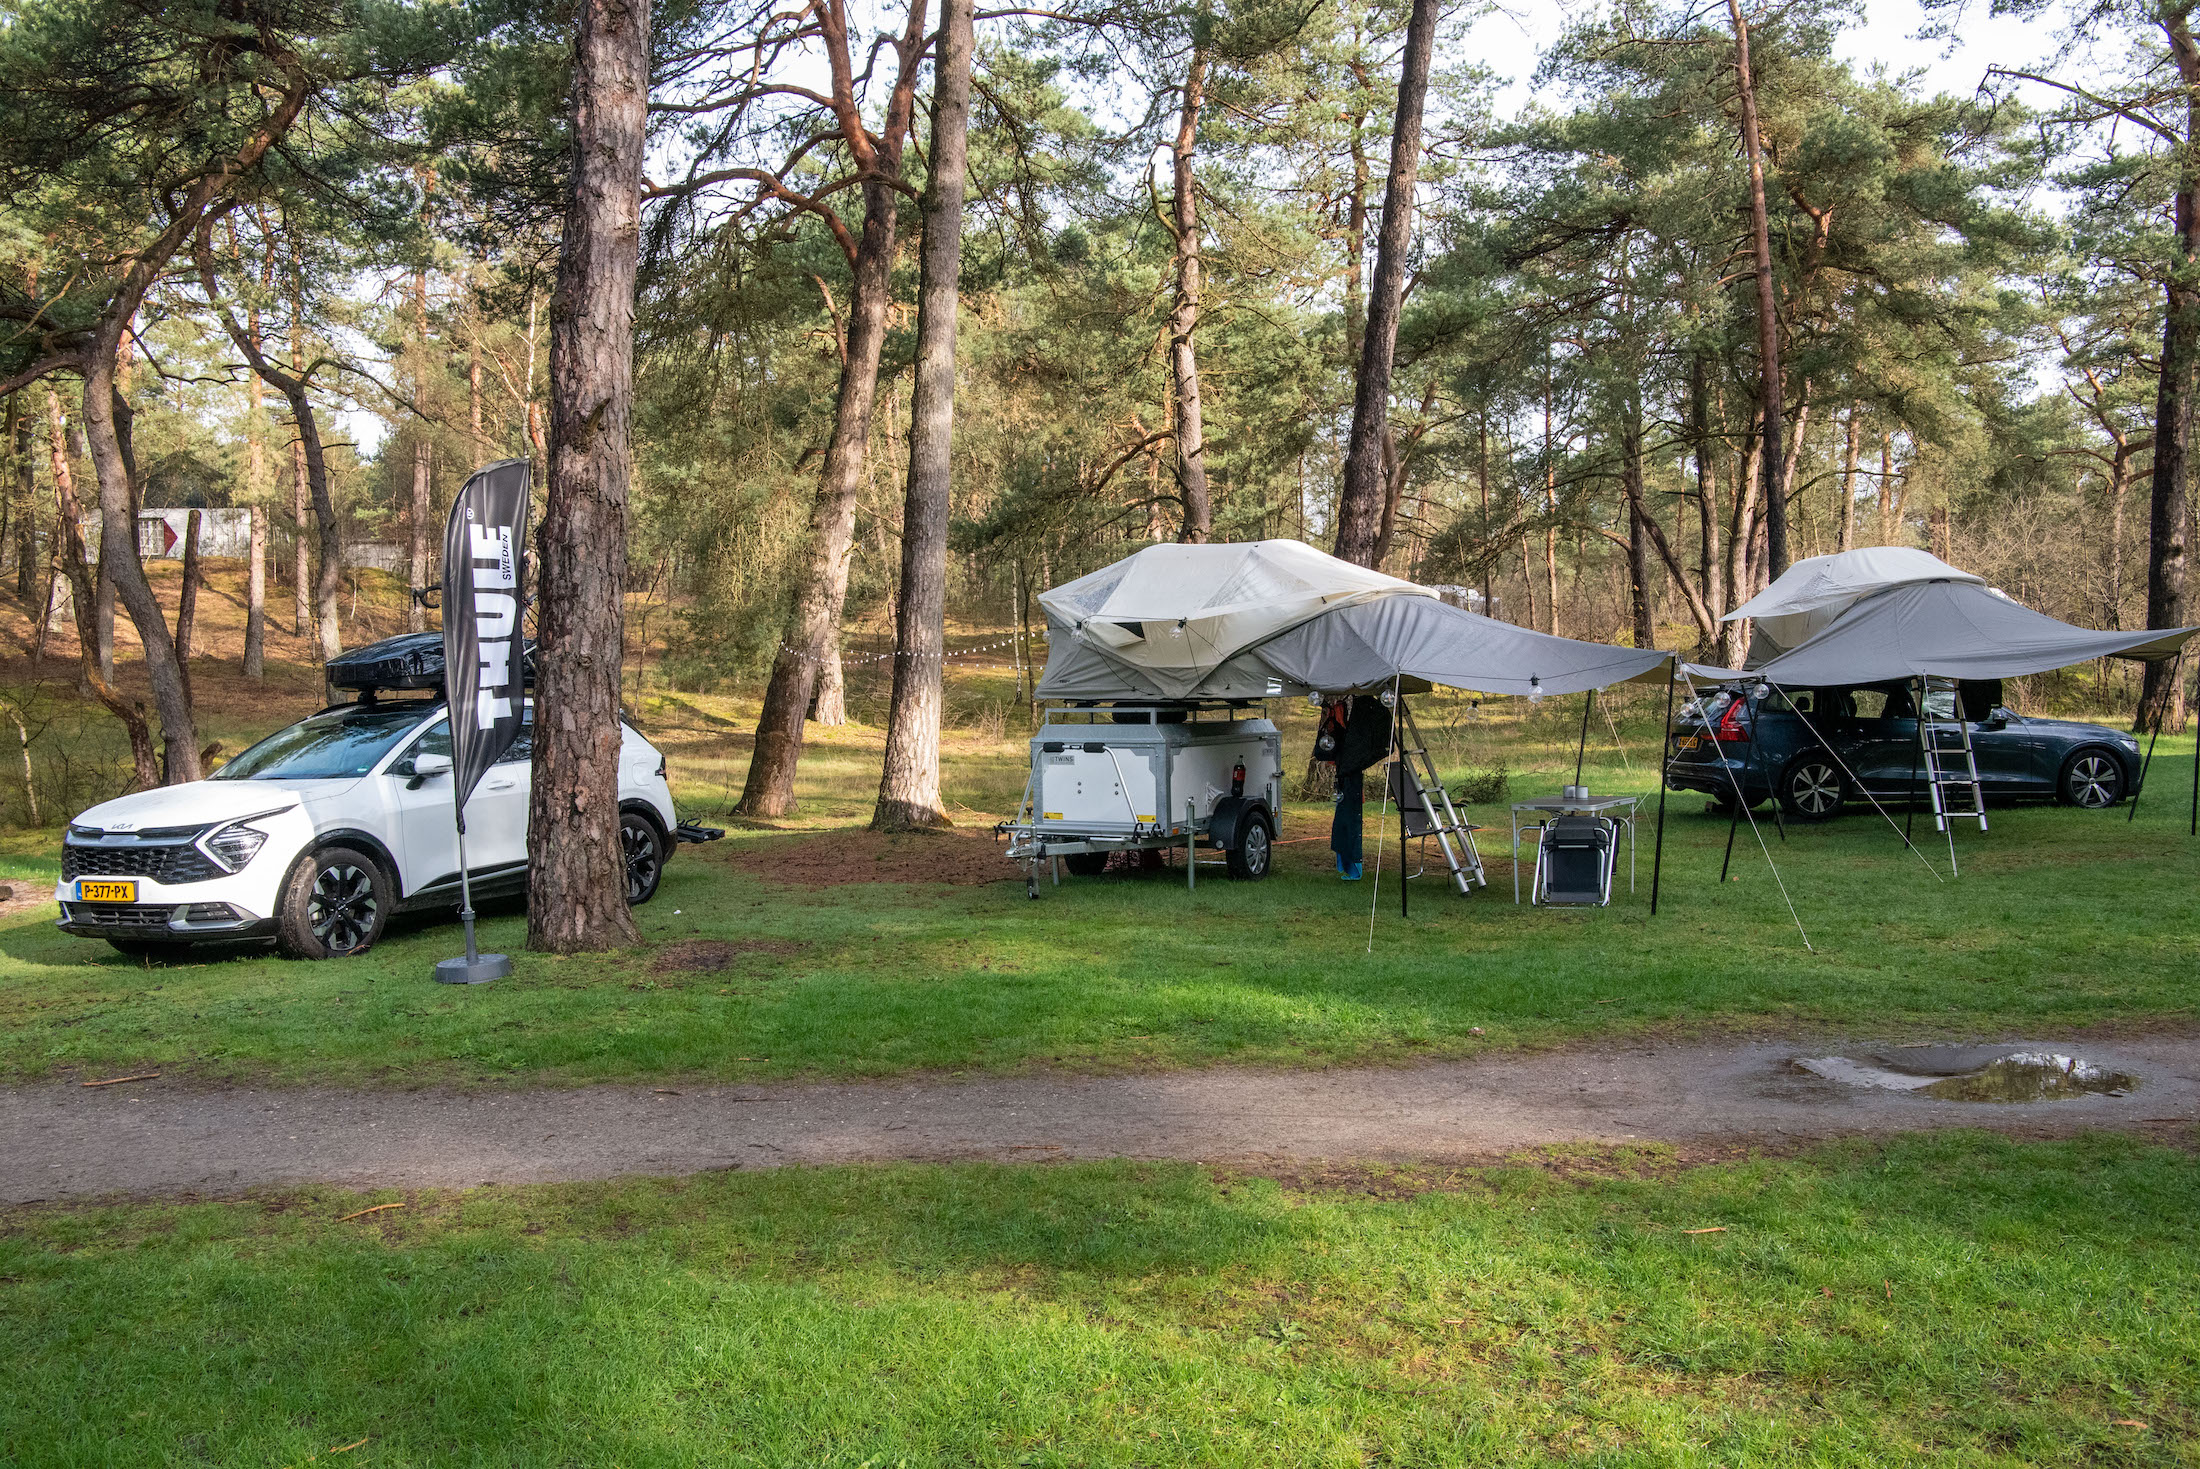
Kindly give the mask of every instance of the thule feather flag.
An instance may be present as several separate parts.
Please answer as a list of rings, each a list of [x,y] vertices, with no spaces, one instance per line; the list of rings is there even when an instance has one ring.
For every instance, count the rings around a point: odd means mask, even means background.
[[[525,641],[523,627],[530,477],[527,459],[511,459],[483,467],[468,479],[450,509],[442,565],[442,598],[447,694],[451,719],[454,803],[460,812],[484,773],[505,753],[520,732],[524,715]]]

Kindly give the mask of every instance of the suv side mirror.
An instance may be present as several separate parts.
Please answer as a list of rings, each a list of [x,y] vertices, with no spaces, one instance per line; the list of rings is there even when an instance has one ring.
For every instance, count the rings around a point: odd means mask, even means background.
[[[452,761],[449,755],[431,753],[420,753],[410,761],[410,776],[407,789],[418,789],[427,780],[438,775],[446,774],[452,769]]]

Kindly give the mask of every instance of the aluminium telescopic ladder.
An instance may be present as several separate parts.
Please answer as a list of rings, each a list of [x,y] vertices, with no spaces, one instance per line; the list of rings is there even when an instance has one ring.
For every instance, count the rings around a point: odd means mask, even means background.
[[[1988,830],[1988,820],[1969,723],[1964,719],[1957,681],[1938,677],[1926,678],[1918,714],[1922,766],[1931,796],[1936,831],[1947,831],[1951,821],[1976,819],[1982,832]],[[1944,696],[1948,713],[1944,716],[1938,708]]]
[[[1444,856],[1453,886],[1461,896],[1469,896],[1474,887],[1488,887],[1487,879],[1473,834],[1478,828],[1460,818],[1437,772],[1404,697],[1397,700],[1399,724],[1399,778],[1395,792],[1409,837],[1434,838]]]

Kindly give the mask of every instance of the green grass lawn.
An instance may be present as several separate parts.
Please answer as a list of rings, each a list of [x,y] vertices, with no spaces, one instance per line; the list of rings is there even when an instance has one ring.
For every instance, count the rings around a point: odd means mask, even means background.
[[[518,953],[514,977],[474,991],[434,986],[430,968],[460,942],[452,923],[404,926],[363,959],[318,965],[214,954],[151,969],[50,927],[51,908],[0,925],[0,1079],[129,1067],[293,1083],[852,1076],[1054,1065],[1092,1069],[1244,1062],[1302,1064],[1401,1059],[1640,1030],[1823,1028],[1878,1034],[2052,1034],[2080,1027],[2190,1024],[2200,951],[2200,845],[2186,836],[2191,741],[2165,741],[2140,818],[2043,806],[1994,811],[1992,833],[1959,832],[1962,877],[1946,881],[1947,848],[1919,823],[1932,875],[1869,810],[1779,836],[1762,828],[1811,945],[1807,950],[1746,824],[1726,884],[1718,879],[1728,828],[1693,795],[1671,798],[1660,914],[1647,914],[1652,858],[1645,828],[1638,892],[1601,911],[1546,912],[1512,905],[1503,806],[1481,808],[1492,888],[1462,901],[1433,879],[1417,883],[1410,920],[1397,916],[1394,841],[1370,934],[1372,883],[1340,884],[1326,865],[1327,807],[1292,808],[1276,875],[1257,885],[1210,879],[1188,894],[1178,873],[1066,881],[1031,903],[1007,861],[993,885],[871,884],[804,889],[736,864],[868,812],[878,734],[853,726],[823,739],[806,762],[801,830],[735,830],[723,844],[683,849],[641,922],[652,947],[610,956],[558,958],[523,953],[524,917],[508,908],[483,923],[483,946]],[[1509,763],[1513,795],[1549,793],[1571,777],[1575,715],[1549,708],[1521,724],[1454,722],[1444,750],[1450,770]],[[672,751],[684,805],[707,809],[722,783],[726,715],[658,709],[654,732]],[[965,733],[949,794],[963,810],[1006,812],[1022,776],[1014,742]],[[1655,726],[1623,725],[1633,760],[1622,765],[1608,736],[1592,743],[1586,777],[1599,790],[1646,790]],[[702,939],[747,946],[718,972],[661,972],[665,942]],[[14,833],[0,849],[5,872],[54,874],[51,833]]]
[[[895,1167],[394,1195],[316,1191],[223,1203],[13,1210],[0,1215],[0,1443],[23,1465],[292,1465],[352,1444],[341,1465],[1523,1464],[2191,1464],[2200,1455],[2200,1163],[2190,1153],[2111,1136],[2038,1144],[1958,1134],[1676,1170],[1652,1151],[1449,1173],[1364,1174],[1347,1186],[1293,1186],[1179,1166]],[[341,1222],[337,1216],[402,1197],[404,1207]]]

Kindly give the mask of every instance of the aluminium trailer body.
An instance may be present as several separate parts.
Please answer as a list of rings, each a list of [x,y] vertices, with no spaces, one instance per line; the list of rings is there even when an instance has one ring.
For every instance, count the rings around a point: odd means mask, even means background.
[[[1016,817],[997,828],[1009,838],[1008,856],[1025,864],[1030,896],[1036,897],[1039,869],[1066,859],[1073,872],[1097,873],[1112,852],[1187,849],[1188,880],[1196,882],[1196,849],[1223,850],[1231,876],[1257,880],[1269,871],[1283,789],[1281,738],[1274,724],[1244,703],[1159,702],[1051,709],[1030,743],[1030,775]]]

